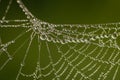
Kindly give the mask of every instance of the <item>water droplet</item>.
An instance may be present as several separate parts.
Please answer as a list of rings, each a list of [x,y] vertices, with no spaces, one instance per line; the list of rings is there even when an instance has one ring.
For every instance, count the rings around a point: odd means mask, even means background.
[[[56,39],[51,40],[54,42],[52,43],[56,43]]]
[[[12,39],[11,43],[15,43],[14,39],[13,41]]]
[[[67,42],[64,40],[60,40],[61,44],[65,44]]]
[[[76,40],[74,39],[71,40],[73,41],[71,42],[76,43]]]
[[[108,38],[108,35],[104,35],[105,38]]]
[[[41,40],[46,40],[46,35],[41,34],[40,37]]]
[[[24,7],[22,5],[18,5],[22,8]]]
[[[55,42],[60,43],[60,40],[58,39],[55,40],[57,41]]]
[[[80,42],[78,38],[75,38],[75,40],[78,44]]]
[[[101,37],[97,36],[94,38],[98,39]]]
[[[30,16],[27,16],[27,19],[30,19]],[[24,14],[29,15],[27,13]]]
[[[87,43],[88,43],[88,40],[87,39],[83,40]]]
[[[17,0],[17,3],[21,3],[19,2],[21,1]]]
[[[9,58],[9,60],[12,60],[13,59],[11,55]]]
[[[0,22],[1,23],[3,23],[2,19]]]
[[[24,66],[24,63],[19,64],[22,66]]]
[[[111,35],[112,40],[113,39],[115,39],[117,38],[113,35]]]
[[[102,38],[104,38],[104,36],[102,35],[99,36]]]
[[[82,42],[84,42],[84,40],[82,39],[79,40]]]
[[[46,39],[46,40],[50,42],[51,40],[52,42],[52,37],[47,36]]]
[[[91,37],[93,38],[90,38],[90,40],[95,41],[95,38]]]

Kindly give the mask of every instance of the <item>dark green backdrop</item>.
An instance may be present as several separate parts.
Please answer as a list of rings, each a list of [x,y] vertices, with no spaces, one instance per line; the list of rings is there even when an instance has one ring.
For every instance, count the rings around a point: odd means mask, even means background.
[[[120,0],[22,0],[27,7],[32,13],[34,15],[38,18],[45,21],[52,23],[61,24],[91,24],[102,23],[106,23],[119,22],[120,20]],[[28,41],[25,46],[19,51],[18,50],[17,54],[13,60],[14,61],[10,61],[2,71],[0,71],[0,80],[14,80],[20,66],[21,60],[22,60],[26,49],[28,45]],[[23,31],[26,29],[22,28],[1,28],[0,26],[0,36],[3,44],[4,43],[5,43],[12,40],[17,36]],[[6,17],[6,19],[26,19],[26,17],[20,8],[19,8],[17,3],[13,0],[13,4],[12,4],[10,9]],[[33,44],[30,50],[29,60],[27,63],[28,66],[27,67],[29,66],[28,70],[32,72],[31,67],[35,67],[34,65],[36,61],[37,51],[36,53],[37,48],[36,46],[37,44],[37,40],[34,40]],[[26,35],[19,39],[17,43],[10,46],[9,48],[9,52],[12,53],[16,50],[16,46],[18,48],[20,44],[23,44],[23,40],[24,41],[29,37],[30,33],[26,34]],[[4,11],[5,10],[9,0],[2,0],[2,3],[0,3],[0,18],[2,18]],[[0,67],[2,64],[2,63],[8,58],[4,55],[3,54],[0,58],[0,63],[1,61]],[[47,57],[46,55],[48,54],[44,54],[42,58],[43,58],[41,62],[44,64],[47,63]],[[46,53],[46,49],[47,48],[43,46],[42,51],[42,53]],[[44,41],[43,44],[44,46]],[[51,47],[53,46],[52,44]],[[46,61],[44,61],[45,59]],[[58,56],[59,58],[59,55]]]

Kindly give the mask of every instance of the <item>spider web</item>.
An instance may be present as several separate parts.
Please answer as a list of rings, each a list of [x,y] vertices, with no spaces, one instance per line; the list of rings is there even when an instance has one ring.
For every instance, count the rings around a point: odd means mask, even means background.
[[[96,24],[53,24],[37,19],[27,8],[23,3],[22,0],[8,0],[8,3],[6,3],[5,8],[0,8],[2,9],[4,14],[1,13],[2,16],[0,22],[0,79],[3,80],[7,79],[16,80],[119,80],[120,62],[120,47],[119,43],[120,35],[119,29],[120,23],[116,23]],[[23,13],[27,16],[26,18],[18,19],[6,19],[9,12],[12,7],[13,3],[17,2]],[[6,2],[2,0],[0,0],[0,5],[1,5]],[[15,35],[10,36],[10,33],[12,33]],[[9,36],[8,41],[6,40]],[[10,31],[13,29],[13,32]],[[9,72],[12,71],[12,73]],[[7,31],[8,33],[5,32]],[[12,75],[13,77],[10,76]]]

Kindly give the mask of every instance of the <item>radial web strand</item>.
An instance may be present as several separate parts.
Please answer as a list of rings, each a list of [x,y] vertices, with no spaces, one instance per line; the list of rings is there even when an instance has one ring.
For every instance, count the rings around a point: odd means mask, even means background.
[[[2,9],[0,15],[0,80],[8,80],[6,79],[13,80],[118,80],[120,79],[119,75],[120,69],[120,23],[118,22],[114,23],[98,24],[54,24],[43,21],[34,16],[28,9],[22,0],[9,0],[5,2],[4,0],[0,0],[0,8],[3,3],[4,4],[6,5],[4,9],[4,11],[1,7],[0,9]],[[9,20],[8,15],[10,15],[9,11],[11,11],[13,7],[13,4],[17,4],[17,6],[26,17],[21,19],[18,18],[14,19],[10,18]]]

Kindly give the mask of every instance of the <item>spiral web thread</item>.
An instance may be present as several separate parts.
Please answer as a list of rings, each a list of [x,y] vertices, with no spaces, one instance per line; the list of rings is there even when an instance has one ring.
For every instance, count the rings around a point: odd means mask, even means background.
[[[28,43],[27,47],[25,51],[24,56],[20,64],[19,69],[15,78],[15,80],[24,80],[20,78],[22,77],[29,78],[32,78],[28,80],[47,80],[48,76],[50,78],[48,80],[108,80],[106,79],[113,80],[119,80],[120,62],[120,47],[119,43],[120,35],[120,27],[119,29],[120,23],[116,23],[96,24],[86,24],[82,25],[78,24],[53,24],[37,19],[27,8],[23,3],[22,0],[18,0],[16,1],[26,16],[27,16],[26,19],[20,20],[19,19],[13,20],[7,20],[6,17],[14,0],[7,0],[9,1],[7,6],[4,12],[4,14],[1,20],[0,21],[0,29],[5,28],[25,28],[25,31],[24,31],[17,36],[17,37],[10,41],[5,43],[2,43],[2,38],[0,38],[0,56],[4,55],[7,56],[7,57],[6,61],[2,64],[0,66],[0,72],[2,72],[9,62],[10,62],[14,59],[17,52],[24,46],[25,46],[28,41]],[[24,71],[24,67],[28,65],[26,65],[26,60],[28,56],[31,49],[31,45],[32,45],[34,40],[38,41],[37,42],[37,46],[38,50],[37,55],[38,53],[37,60],[35,69],[32,73],[26,72]],[[30,34],[26,40],[18,47],[16,49],[12,54],[9,51],[9,46],[16,44],[17,40],[18,40],[28,33],[30,33]],[[41,55],[45,53],[41,52],[43,45],[45,49],[47,54],[48,60],[48,64],[42,67]],[[55,57],[56,53],[59,55],[57,59],[55,59]],[[0,5],[2,2],[2,0],[0,0]],[[55,49],[57,52],[55,53],[54,54]],[[110,79],[108,77],[112,76]],[[13,23],[17,23],[18,24],[13,24]],[[52,45],[53,47],[50,46]]]

